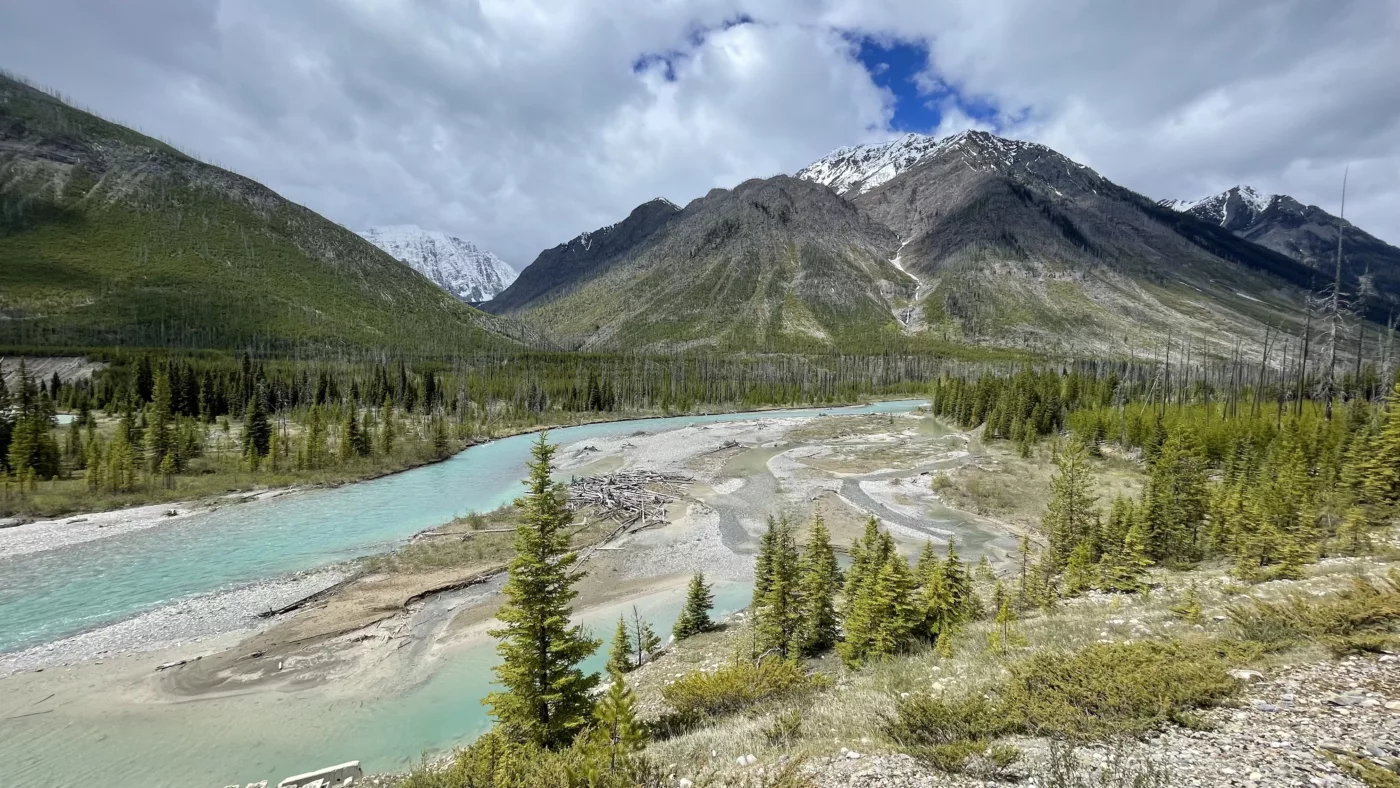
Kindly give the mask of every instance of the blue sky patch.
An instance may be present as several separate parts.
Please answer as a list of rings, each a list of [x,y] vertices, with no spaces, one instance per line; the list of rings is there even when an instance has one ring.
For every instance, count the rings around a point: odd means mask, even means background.
[[[999,108],[989,102],[963,96],[957,89],[937,80],[924,79],[922,88],[918,76],[927,69],[929,52],[927,41],[915,40],[887,39],[853,35],[849,38],[857,47],[857,57],[870,74],[874,84],[890,91],[896,100],[891,126],[895,131],[928,133],[937,127],[942,117],[941,107],[952,105],[976,120],[995,126]]]

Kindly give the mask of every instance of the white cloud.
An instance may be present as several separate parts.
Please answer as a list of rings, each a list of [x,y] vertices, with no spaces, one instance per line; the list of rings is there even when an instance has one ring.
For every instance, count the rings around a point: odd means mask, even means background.
[[[118,5],[69,0],[2,0],[1,63],[97,109],[256,179],[350,227],[407,221],[467,236],[522,267],[541,249],[620,218],[638,203],[660,195],[682,204],[713,187],[798,168],[834,147],[887,136],[894,97],[872,84],[843,32],[925,39],[933,54],[925,82],[939,81],[1004,110],[1003,133],[1039,139],[1152,197],[1197,196],[1243,182],[1335,209],[1341,168],[1354,162],[1347,215],[1379,236],[1400,243],[1400,17],[1389,0],[1239,4],[1181,0],[1168,6],[1098,0],[984,2],[980,0],[418,0],[136,0]],[[985,123],[947,105],[939,134]],[[725,27],[745,14],[756,22]]]

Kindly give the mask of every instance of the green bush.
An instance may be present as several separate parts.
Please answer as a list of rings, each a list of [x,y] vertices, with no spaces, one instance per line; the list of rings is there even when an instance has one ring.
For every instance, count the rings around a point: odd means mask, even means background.
[[[911,695],[897,700],[894,711],[884,719],[884,732],[892,741],[936,768],[949,772],[980,771],[993,775],[1005,770],[1020,755],[1012,748],[996,746],[998,738],[1019,734],[1076,740],[1103,739],[1139,734],[1168,722],[1194,723],[1187,715],[1192,709],[1213,706],[1235,695],[1240,685],[1228,673],[1228,652],[1218,643],[1143,642],[1130,644],[1096,644],[1074,654],[1039,654],[1010,666],[1011,679],[980,692],[957,696]]]
[[[1219,650],[1210,645],[1151,641],[1126,644],[1094,644],[1073,655],[1039,654],[1013,666],[1000,703],[1009,720],[1028,734],[1090,739],[1145,732],[1167,722],[1188,723],[1186,715],[1191,709],[1214,706],[1236,694],[1240,685],[1228,674],[1228,664]]]
[[[1365,578],[1354,578],[1350,588],[1318,598],[1297,595],[1275,602],[1268,602],[1254,598],[1230,607],[1228,611],[1235,635],[1242,641],[1259,644],[1266,651],[1280,651],[1308,642],[1321,643],[1339,654],[1381,650],[1393,646],[1397,639],[1394,632],[1396,623],[1400,621],[1400,572],[1392,568],[1385,583],[1379,584]]]
[[[571,747],[555,751],[512,740],[494,729],[458,753],[452,763],[445,768],[418,767],[400,784],[398,788],[660,788],[665,782],[659,770],[645,758],[635,754],[622,757],[613,762],[610,749],[600,744],[596,737],[581,734]]]
[[[686,718],[713,717],[740,711],[761,702],[799,696],[824,686],[824,679],[808,675],[799,662],[770,657],[755,662],[737,660],[713,672],[693,671],[661,689],[663,698],[679,715]]]

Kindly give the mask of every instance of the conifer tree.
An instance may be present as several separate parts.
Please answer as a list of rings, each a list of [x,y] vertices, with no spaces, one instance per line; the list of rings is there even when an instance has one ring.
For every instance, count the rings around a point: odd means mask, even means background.
[[[755,629],[759,650],[764,651],[772,650],[785,657],[795,653],[795,640],[802,613],[798,592],[799,576],[799,556],[790,524],[786,518],[781,518],[773,528],[769,548],[767,588],[755,608]]]
[[[1124,536],[1122,543],[1113,550],[1105,553],[1098,566],[1098,587],[1103,591],[1123,593],[1134,593],[1142,591],[1145,587],[1144,578],[1152,561],[1146,552],[1144,529],[1139,518],[1134,518]]]
[[[959,621],[969,621],[979,619],[983,614],[981,604],[974,591],[972,580],[956,549],[955,539],[949,538],[946,549],[943,573]]]
[[[1018,619],[1009,597],[998,580],[994,594],[994,598],[1000,598],[994,622],[995,627],[988,636],[989,644],[989,649],[1005,654],[1010,646],[1014,644],[1015,636],[1013,628]]]
[[[1055,458],[1057,473],[1051,480],[1051,499],[1042,523],[1050,547],[1049,556],[1057,570],[1065,568],[1071,554],[1080,543],[1088,542],[1092,551],[1097,540],[1096,528],[1098,517],[1096,506],[1097,497],[1093,494],[1094,478],[1088,464],[1082,441],[1074,438]]]
[[[796,639],[798,651],[805,655],[814,655],[832,646],[835,642],[838,627],[835,600],[840,584],[840,572],[823,518],[818,514],[812,525],[808,543],[800,563],[800,579],[797,594],[800,606]]]
[[[753,598],[753,606],[758,606],[767,592],[771,582],[773,554],[775,549],[774,543],[776,538],[778,525],[776,519],[769,514],[765,531],[760,538],[759,552],[755,564],[755,574]]]
[[[265,395],[260,387],[249,401],[245,410],[245,420],[243,436],[244,449],[252,463],[266,456],[270,450],[272,431],[265,405]]]
[[[348,461],[355,457],[362,456],[360,449],[363,442],[357,413],[352,402],[345,407],[342,421],[339,448],[339,454],[342,462]]]
[[[1193,580],[1187,588],[1179,602],[1170,608],[1173,614],[1190,624],[1195,624],[1199,622],[1201,614],[1201,603],[1197,585]]]
[[[882,658],[894,655],[906,647],[911,640],[918,622],[914,593],[915,589],[914,579],[907,561],[897,553],[892,553],[881,568],[871,595],[874,607],[872,618],[874,625],[866,658]]]
[[[606,667],[607,673],[620,675],[633,669],[632,655],[632,642],[624,614],[620,614],[617,627],[611,643]]]
[[[164,477],[166,468],[163,461],[174,451],[171,422],[173,417],[171,381],[166,371],[163,369],[156,374],[152,391],[149,426],[146,432],[146,461],[151,472],[160,472]]]
[[[649,623],[642,619],[638,609],[633,605],[632,610],[632,641],[634,648],[634,665],[640,668],[646,661],[647,657],[660,647],[661,641]]]
[[[711,588],[705,583],[703,573],[695,573],[689,584],[685,605],[673,628],[673,636],[679,640],[710,630],[713,626],[710,614],[713,604],[713,596]]]
[[[394,423],[393,404],[391,400],[386,399],[383,405],[381,413],[381,430],[379,442],[379,453],[386,456],[391,456],[397,436]]]
[[[516,503],[522,514],[515,536],[515,552],[502,593],[506,600],[497,615],[503,626],[492,631],[503,661],[494,669],[498,682],[506,689],[489,695],[484,701],[502,725],[517,736],[551,749],[567,745],[592,717],[591,691],[598,681],[597,675],[585,675],[579,665],[601,645],[570,621],[576,584],[583,574],[573,571],[578,555],[570,549],[567,528],[572,521],[564,486],[551,480],[555,447],[549,444],[544,432],[533,445],[526,494]]]
[[[635,695],[627,684],[621,672],[609,671],[610,685],[594,707],[595,725],[593,734],[608,753],[608,772],[615,772],[627,757],[641,750],[645,743],[646,737],[645,729],[638,720]]]
[[[963,618],[952,593],[952,589],[947,577],[947,568],[935,553],[932,542],[928,541],[923,549],[915,571],[918,586],[915,634],[933,642],[950,637]]]

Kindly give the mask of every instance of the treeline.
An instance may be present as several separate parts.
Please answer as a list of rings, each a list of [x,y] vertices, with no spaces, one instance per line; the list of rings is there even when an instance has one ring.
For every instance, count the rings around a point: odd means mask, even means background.
[[[959,626],[983,616],[983,606],[973,589],[973,578],[951,539],[941,560],[928,542],[915,567],[897,552],[890,533],[880,530],[874,518],[868,520],[863,536],[851,548],[852,564],[846,572],[840,572],[826,527],[819,516],[812,524],[807,547],[798,549],[793,526],[785,519],[769,520],[756,563],[752,611],[755,617],[756,651],[784,658],[815,656],[834,647],[850,667],[897,654],[917,641],[946,645]]]
[[[1179,567],[1210,559],[1228,559],[1239,577],[1252,580],[1299,576],[1302,566],[1327,555],[1368,553],[1375,531],[1392,523],[1400,500],[1400,382],[1383,398],[1375,368],[1363,367],[1359,376],[1344,378],[1338,388],[1304,386],[1301,396],[1290,381],[1276,387],[1224,387],[1198,371],[1194,384],[1163,390],[1161,375],[1120,376],[1118,368],[1094,371],[1023,370],[1013,375],[939,379],[933,384],[933,411],[967,428],[985,425],[986,437],[1015,439],[1027,454],[1039,436],[1070,436],[1057,442],[1051,504],[1043,520],[1044,549],[1034,556],[1029,542],[1023,545],[1017,601],[1021,604],[1045,603],[1094,588],[1107,591],[1137,591],[1148,566]],[[1097,485],[1090,457],[1111,452],[1141,460],[1148,475],[1140,496],[1101,503],[1094,493]]]

